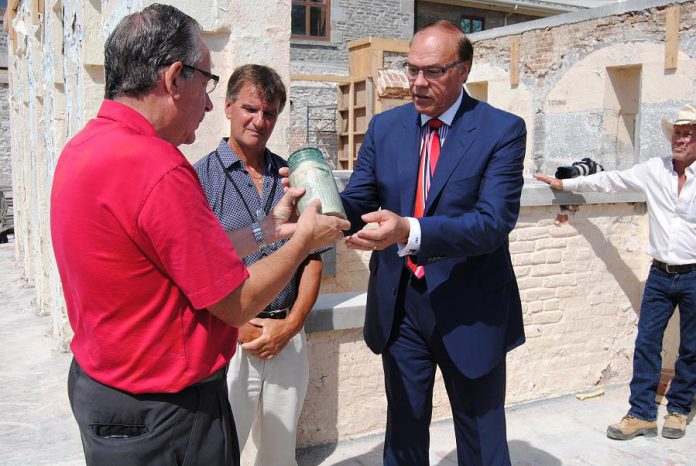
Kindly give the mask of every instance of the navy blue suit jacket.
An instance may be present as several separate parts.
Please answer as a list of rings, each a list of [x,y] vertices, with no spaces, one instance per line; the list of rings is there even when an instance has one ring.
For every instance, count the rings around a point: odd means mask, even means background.
[[[476,378],[486,374],[498,364],[508,351],[525,342],[519,293],[509,253],[508,236],[518,218],[522,186],[526,131],[523,119],[469,97],[466,92],[446,137],[427,199],[424,218],[420,220],[422,241],[419,253],[411,258],[419,265],[424,265],[425,277],[436,324],[448,353],[461,373],[470,378]],[[411,103],[377,115],[370,122],[354,171],[346,188],[341,195],[353,232],[363,228],[362,214],[384,208],[403,216],[412,216],[419,161],[419,115]],[[397,293],[405,259],[398,256],[396,245],[373,253],[369,265],[370,273],[364,331],[365,341],[373,352],[380,354],[388,342],[394,322]]]

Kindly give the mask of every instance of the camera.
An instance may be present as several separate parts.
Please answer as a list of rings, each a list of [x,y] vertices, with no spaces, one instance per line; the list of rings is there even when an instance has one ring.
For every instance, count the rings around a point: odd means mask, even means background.
[[[565,179],[594,174],[598,172],[604,171],[604,168],[599,164],[589,158],[584,158],[580,161],[575,162],[570,166],[564,166],[558,167],[554,178],[561,179]]]

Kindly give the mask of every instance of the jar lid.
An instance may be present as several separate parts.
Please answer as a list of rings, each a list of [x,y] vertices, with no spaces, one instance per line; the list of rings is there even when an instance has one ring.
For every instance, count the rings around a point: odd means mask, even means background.
[[[302,162],[308,160],[325,162],[322,152],[318,149],[313,147],[307,147],[296,150],[287,158],[288,167],[292,170],[298,165]]]

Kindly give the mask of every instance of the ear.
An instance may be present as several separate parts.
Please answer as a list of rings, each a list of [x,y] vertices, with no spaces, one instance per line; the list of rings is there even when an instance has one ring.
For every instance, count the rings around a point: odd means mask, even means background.
[[[163,75],[163,79],[165,91],[175,100],[180,97],[180,83],[183,78],[182,74],[183,70],[183,66],[181,62],[177,61],[165,69]]]
[[[472,62],[468,61],[461,64],[460,73],[462,79],[464,84],[467,81],[469,74],[471,70]]]
[[[225,100],[224,109],[227,120],[231,120],[232,112],[232,108],[233,102],[226,98]]]

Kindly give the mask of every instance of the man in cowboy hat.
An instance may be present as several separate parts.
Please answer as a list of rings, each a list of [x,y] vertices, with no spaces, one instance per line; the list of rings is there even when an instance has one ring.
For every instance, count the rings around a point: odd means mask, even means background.
[[[592,191],[607,192],[642,192],[647,199],[649,220],[649,241],[646,252],[654,258],[645,286],[638,325],[638,333],[635,344],[629,412],[621,421],[608,427],[607,437],[623,441],[640,435],[657,436],[657,410],[655,398],[660,377],[662,341],[667,324],[678,304],[680,313],[680,346],[673,379],[667,397],[668,402],[662,437],[679,438],[685,435],[687,417],[696,391],[696,179],[696,106],[688,104],[679,110],[675,121],[662,120],[662,129],[672,148],[672,157],[654,157],[627,170],[602,172],[589,176],[562,180],[538,174],[534,177],[550,185],[553,189],[582,192]]]

